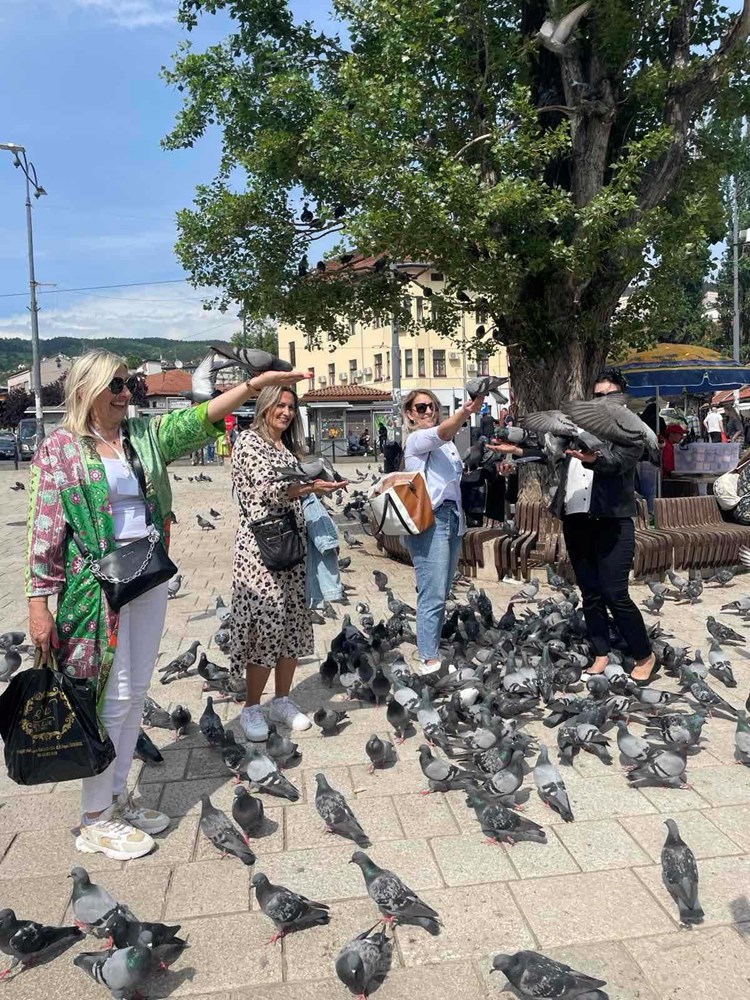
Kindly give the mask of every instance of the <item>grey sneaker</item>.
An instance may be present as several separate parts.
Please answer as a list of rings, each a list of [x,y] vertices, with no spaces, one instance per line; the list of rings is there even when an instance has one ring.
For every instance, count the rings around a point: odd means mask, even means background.
[[[247,738],[252,742],[264,742],[268,736],[268,727],[262,712],[260,705],[244,706],[240,715],[240,725]]]
[[[274,698],[270,705],[269,717],[272,721],[280,723],[295,731],[304,731],[311,728],[312,722],[291,700],[288,696]]]
[[[116,799],[116,811],[120,818],[132,826],[150,835],[161,833],[169,826],[170,820],[169,816],[158,811],[146,808],[135,802],[131,792],[124,791]]]

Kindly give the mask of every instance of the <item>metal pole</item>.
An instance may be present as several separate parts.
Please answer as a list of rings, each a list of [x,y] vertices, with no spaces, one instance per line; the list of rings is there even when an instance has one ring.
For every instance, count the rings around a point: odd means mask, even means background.
[[[36,434],[36,446],[38,447],[44,436],[44,425],[41,392],[41,377],[38,320],[38,310],[34,264],[32,218],[32,209],[28,171],[25,171],[26,195],[26,211],[30,300],[31,325],[32,365],[32,378],[31,385],[35,400]]]
[[[465,318],[466,312],[465,308],[462,308],[462,378],[463,382],[462,391],[462,401],[466,402],[468,395],[466,387],[467,377],[467,372],[466,368],[467,364],[466,355],[466,341]]]
[[[733,359],[739,363],[740,351],[740,317],[739,294],[739,219],[738,186],[736,175],[732,180],[733,265]]]
[[[402,437],[401,418],[401,369],[399,347],[399,326],[396,314],[391,315],[391,364],[392,386],[392,413],[394,440],[400,442]]]

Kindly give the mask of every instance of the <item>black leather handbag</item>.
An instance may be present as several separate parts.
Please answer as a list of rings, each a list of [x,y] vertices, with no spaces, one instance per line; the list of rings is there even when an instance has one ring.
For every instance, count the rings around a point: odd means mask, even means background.
[[[145,517],[148,528],[146,537],[130,542],[99,558],[95,558],[87,551],[83,542],[77,534],[73,532],[73,539],[95,578],[99,583],[112,610],[116,612],[131,601],[173,577],[177,572],[177,567],[170,559],[152,520],[147,501],[145,476],[141,462],[125,433],[123,433],[129,458],[137,479],[141,496],[145,506]]]
[[[290,509],[279,515],[270,515],[262,519],[249,522],[258,546],[262,562],[270,570],[277,571],[291,568],[304,560],[305,551],[293,509]]]

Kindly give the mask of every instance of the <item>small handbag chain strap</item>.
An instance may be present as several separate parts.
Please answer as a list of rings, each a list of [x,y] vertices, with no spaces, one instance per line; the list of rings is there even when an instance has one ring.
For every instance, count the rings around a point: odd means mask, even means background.
[[[94,574],[98,579],[106,581],[113,584],[127,584],[138,578],[146,568],[151,560],[156,546],[160,539],[158,533],[154,527],[150,524],[148,537],[150,544],[146,555],[140,566],[127,578],[120,578],[107,574],[99,569],[94,570]],[[94,560],[91,560],[92,567]]]

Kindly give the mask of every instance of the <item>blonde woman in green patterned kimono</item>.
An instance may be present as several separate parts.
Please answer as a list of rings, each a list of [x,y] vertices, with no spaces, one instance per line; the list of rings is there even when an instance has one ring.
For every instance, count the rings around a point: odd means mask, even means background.
[[[127,860],[145,855],[155,847],[152,837],[170,824],[167,815],[141,807],[127,791],[127,779],[164,624],[167,599],[166,582],[135,599],[114,613],[71,537],[74,530],[90,553],[103,554],[147,534],[146,507],[167,548],[173,507],[167,464],[225,434],[223,419],[262,387],[298,381],[305,373],[266,371],[206,402],[148,419],[125,419],[133,385],[123,359],[105,351],[92,351],[75,361],[66,381],[66,419],[40,445],[31,464],[26,595],[29,602],[29,635],[44,654],[52,650],[61,669],[74,676],[89,679],[96,691],[99,717],[115,745],[117,758],[102,774],[82,781],[82,818],[76,848],[85,853],[100,852],[113,859]],[[146,495],[144,504],[129,457],[134,449],[145,471]],[[54,596],[58,599],[54,616],[47,602]]]

